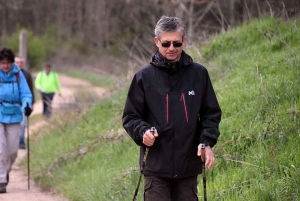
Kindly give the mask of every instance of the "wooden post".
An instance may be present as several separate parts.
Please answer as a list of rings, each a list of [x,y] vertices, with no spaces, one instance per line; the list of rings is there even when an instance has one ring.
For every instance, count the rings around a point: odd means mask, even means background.
[[[24,64],[24,68],[27,70],[29,70],[29,66],[27,60],[27,32],[26,30],[22,30],[20,33],[19,38],[19,56],[23,58]]]

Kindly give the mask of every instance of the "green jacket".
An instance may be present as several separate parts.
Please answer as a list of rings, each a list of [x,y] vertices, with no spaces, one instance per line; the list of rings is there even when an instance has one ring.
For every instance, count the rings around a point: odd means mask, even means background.
[[[41,71],[37,76],[35,80],[35,85],[36,89],[40,90],[41,92],[48,93],[54,93],[56,92],[61,93],[61,88],[58,76],[56,72],[52,71],[50,71],[48,75],[47,75],[45,71]]]

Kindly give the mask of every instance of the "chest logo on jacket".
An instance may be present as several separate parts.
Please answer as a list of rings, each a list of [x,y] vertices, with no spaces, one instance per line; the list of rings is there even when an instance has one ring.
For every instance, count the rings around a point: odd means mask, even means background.
[[[190,91],[189,90],[188,95],[195,95],[195,94],[194,90]]]

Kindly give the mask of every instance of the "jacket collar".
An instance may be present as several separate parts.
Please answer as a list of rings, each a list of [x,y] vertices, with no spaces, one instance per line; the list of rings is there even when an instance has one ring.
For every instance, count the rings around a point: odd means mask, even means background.
[[[157,50],[155,54],[153,55],[152,60],[150,63],[151,64],[158,67],[165,67],[169,64],[167,60],[162,56],[158,50]],[[193,61],[191,57],[183,51],[182,52],[181,57],[179,61],[177,62],[181,62],[183,64],[182,67],[184,67],[189,65],[194,62]]]

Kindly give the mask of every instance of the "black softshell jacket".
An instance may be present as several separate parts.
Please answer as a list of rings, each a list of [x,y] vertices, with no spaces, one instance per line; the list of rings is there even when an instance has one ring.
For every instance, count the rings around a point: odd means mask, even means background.
[[[123,125],[125,129],[138,146],[140,144],[140,164],[141,166],[146,146],[143,145],[142,138],[145,131],[153,126],[156,128],[159,136],[155,140],[154,145],[150,147],[146,165],[143,171],[144,175],[149,176],[156,176],[168,178],[185,178],[197,175],[201,173],[201,158],[197,156],[197,148],[200,142],[207,141],[211,147],[216,144],[219,133],[218,126],[221,119],[221,111],[209,77],[207,69],[201,65],[193,62],[190,56],[183,52],[181,58],[180,70],[171,74],[166,71],[165,62],[161,55],[157,52],[153,57],[151,64],[140,70],[135,75],[130,86],[123,115]]]
[[[23,72],[23,73],[25,77],[27,83],[31,92],[32,96],[32,104],[36,103],[35,102],[35,96],[33,87],[33,83],[31,74],[27,71],[23,69],[20,70]]]

